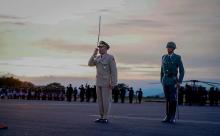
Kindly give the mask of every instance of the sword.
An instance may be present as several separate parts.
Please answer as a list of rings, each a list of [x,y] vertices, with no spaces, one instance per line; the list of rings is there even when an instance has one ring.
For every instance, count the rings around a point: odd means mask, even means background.
[[[177,84],[177,108],[176,106],[177,112],[177,118],[179,121],[179,101],[178,99],[179,95],[178,97],[179,93],[179,86]]]
[[[101,15],[99,18],[99,29],[98,34],[97,47],[99,44],[100,35],[101,27]]]

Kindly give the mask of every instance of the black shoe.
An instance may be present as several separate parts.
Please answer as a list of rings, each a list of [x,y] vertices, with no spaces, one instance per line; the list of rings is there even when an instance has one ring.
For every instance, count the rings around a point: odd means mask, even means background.
[[[170,121],[167,115],[161,122],[164,123],[168,123]]]
[[[176,122],[175,118],[174,120],[170,120],[169,123],[171,124],[175,124]]]
[[[108,119],[102,119],[101,123],[105,123],[105,124],[109,123]]]
[[[175,117],[173,119],[172,117],[169,121],[170,124],[174,124],[176,122]]]
[[[104,119],[100,118],[98,119],[97,119],[93,122],[98,123],[102,123],[102,120]]]

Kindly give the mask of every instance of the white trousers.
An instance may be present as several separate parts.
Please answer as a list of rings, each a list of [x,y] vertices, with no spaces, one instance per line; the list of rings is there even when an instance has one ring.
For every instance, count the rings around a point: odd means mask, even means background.
[[[99,108],[99,111],[101,118],[108,119],[108,115],[111,107],[112,93],[112,89],[108,87],[103,87],[97,86],[96,89],[97,96]]]

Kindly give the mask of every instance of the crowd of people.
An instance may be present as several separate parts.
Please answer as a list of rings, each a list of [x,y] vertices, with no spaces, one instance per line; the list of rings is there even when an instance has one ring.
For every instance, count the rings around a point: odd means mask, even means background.
[[[210,106],[217,106],[220,101],[220,92],[218,88],[214,87],[211,87],[208,91],[206,87],[200,86],[195,86],[186,84],[185,87],[181,86],[179,90],[178,101],[179,105],[190,105],[188,106],[195,105],[201,105],[201,106],[205,105],[209,103]]]
[[[89,102],[97,102],[96,86],[94,85],[87,85],[89,84],[78,86],[80,87],[74,87],[73,88],[71,84],[70,85],[66,87],[67,88],[61,86],[57,87],[41,87],[43,86],[37,87],[31,87],[27,88],[17,87],[0,87],[0,98],[3,99],[7,99],[40,100],[48,100],[63,101],[67,101],[72,102],[70,101]],[[210,106],[214,106],[219,104],[220,100],[220,92],[218,88],[212,87],[208,90],[204,87],[200,86],[196,87],[186,84],[185,86],[181,86],[179,90],[178,101],[179,105],[203,105],[210,104]],[[141,103],[143,98],[143,92],[141,88],[139,90],[135,91],[134,91],[133,87],[126,87],[116,86],[112,91],[112,98],[114,103],[124,103],[127,98],[129,103]]]
[[[97,100],[96,87],[94,84],[93,86],[86,84],[87,85],[82,85],[78,87],[74,87],[73,88],[71,84],[70,85],[65,88],[66,87],[60,86],[48,86],[28,87],[29,88],[21,87],[0,87],[0,98],[3,99],[9,99],[38,100],[50,100],[61,101],[65,101],[72,102],[70,101],[90,102],[96,102]],[[126,87],[116,86],[112,91],[112,98],[114,103],[118,103],[120,98],[121,101],[119,102],[124,103],[125,99],[128,93],[129,103],[134,103],[133,99],[137,98],[136,99],[136,102],[141,103],[142,101],[143,93],[141,89],[141,88],[135,92],[132,87],[128,88]]]

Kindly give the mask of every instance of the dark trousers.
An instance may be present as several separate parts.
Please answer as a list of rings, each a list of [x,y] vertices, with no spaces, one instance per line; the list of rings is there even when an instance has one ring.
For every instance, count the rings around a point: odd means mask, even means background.
[[[177,101],[177,87],[176,89],[175,85],[163,85],[164,95],[165,93],[166,105],[166,118],[169,120],[174,120],[175,118],[176,111]]]
[[[77,99],[77,95],[74,94],[74,101],[78,100]]]

